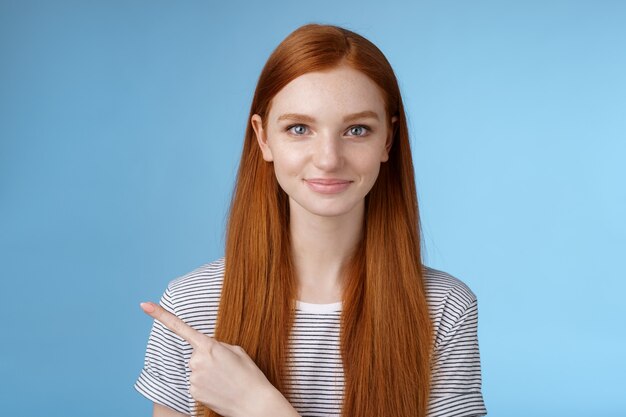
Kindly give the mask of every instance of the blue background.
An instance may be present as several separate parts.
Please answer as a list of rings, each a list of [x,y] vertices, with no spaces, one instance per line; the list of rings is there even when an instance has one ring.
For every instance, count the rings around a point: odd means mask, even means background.
[[[130,1],[1,1],[0,6],[0,224],[1,289],[0,404],[3,415],[94,416],[150,415],[152,404],[131,388],[142,366],[151,321],[138,307],[140,300],[158,300],[169,281],[222,255],[224,223],[253,91],[263,64],[276,45],[296,27],[309,22],[340,24],[369,38],[387,55],[399,78],[409,118],[423,225],[426,263],[463,279],[478,295],[484,394],[490,416],[626,416],[626,322],[624,261],[626,245],[626,1],[378,1],[254,2]]]

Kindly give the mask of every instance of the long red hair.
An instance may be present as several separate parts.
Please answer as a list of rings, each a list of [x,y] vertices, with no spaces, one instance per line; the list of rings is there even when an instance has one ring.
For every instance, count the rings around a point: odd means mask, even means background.
[[[362,238],[346,269],[341,322],[341,346],[345,383],[342,415],[347,417],[378,416],[426,416],[430,384],[430,361],[432,330],[424,289],[420,247],[420,228],[413,168],[406,117],[396,77],[384,54],[366,38],[344,28],[328,25],[308,24],[292,32],[273,52],[262,70],[251,106],[249,119],[259,113],[265,125],[273,97],[290,81],[308,72],[332,69],[341,63],[360,71],[374,81],[383,93],[389,125],[392,117],[397,116],[389,158],[381,167],[376,183],[365,199],[365,213]],[[215,333],[216,340],[242,346],[276,388],[289,398],[286,364],[288,359],[288,339],[294,317],[296,286],[290,245],[288,197],[276,181],[272,164],[263,160],[253,129],[248,122],[227,228],[225,274]],[[200,415],[213,416],[218,414],[196,402]]]

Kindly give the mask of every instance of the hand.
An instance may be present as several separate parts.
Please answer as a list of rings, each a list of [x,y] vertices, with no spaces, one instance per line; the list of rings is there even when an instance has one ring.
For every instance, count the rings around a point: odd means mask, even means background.
[[[143,310],[190,344],[193,350],[189,363],[190,374],[190,393],[195,400],[199,401],[221,415],[236,417],[241,416],[298,415],[285,398],[271,384],[243,348],[218,341],[194,329],[156,303],[149,302],[140,304]]]

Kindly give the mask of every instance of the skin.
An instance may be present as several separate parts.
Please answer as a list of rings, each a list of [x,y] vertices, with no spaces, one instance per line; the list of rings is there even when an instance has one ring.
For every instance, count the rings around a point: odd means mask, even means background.
[[[305,302],[329,303],[341,300],[342,285],[341,272],[360,238],[364,213],[364,198],[374,185],[382,163],[386,162],[392,142],[391,126],[397,120],[386,115],[382,93],[373,81],[360,72],[343,65],[327,71],[307,73],[291,81],[273,98],[265,129],[261,115],[252,115],[251,122],[265,162],[272,163],[277,180],[289,197],[290,209],[290,232],[298,285],[298,299]],[[142,310],[188,342],[193,348],[190,364],[190,392],[193,397],[224,416],[298,416],[297,412],[271,384],[242,348],[220,342],[195,330],[155,303],[142,303]],[[153,416],[185,416],[166,407],[155,404]],[[367,111],[371,114],[347,120],[348,116]],[[283,115],[296,113],[304,116],[293,116],[280,120]]]
[[[299,286],[299,299],[306,302],[328,303],[341,300],[341,271],[359,240],[364,214],[364,198],[371,189],[378,175],[381,163],[387,161],[392,141],[391,124],[397,121],[395,117],[387,121],[383,95],[377,85],[363,73],[344,65],[328,71],[307,73],[293,80],[273,97],[265,130],[260,114],[253,115],[251,121],[264,159],[273,164],[277,180],[290,199],[290,229],[292,248]],[[311,189],[306,181],[314,178],[332,178],[350,181],[346,189],[338,193],[325,194]],[[344,122],[347,116],[364,111],[372,111],[375,117],[362,117]],[[316,120],[307,120],[301,117],[279,120],[282,115],[291,113],[304,114]]]
[[[192,397],[225,417],[254,416],[272,416],[293,417],[299,415],[282,394],[271,385],[262,372],[242,348],[218,341],[192,328],[179,318],[164,309],[158,304],[149,302],[139,304],[144,312],[160,322],[190,344],[193,349],[189,364],[191,370],[190,381],[190,392]],[[153,416],[185,416],[166,407],[155,404]]]

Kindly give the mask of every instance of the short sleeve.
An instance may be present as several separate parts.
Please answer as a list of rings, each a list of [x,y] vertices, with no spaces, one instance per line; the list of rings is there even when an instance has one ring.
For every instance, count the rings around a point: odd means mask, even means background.
[[[428,417],[471,417],[484,416],[487,412],[485,407],[481,389],[482,381],[479,349],[477,334],[478,316],[477,301],[475,295],[466,287],[452,287],[445,301],[441,319],[435,341],[432,369],[431,395],[429,404]]]
[[[155,319],[148,340],[145,356],[144,366],[135,382],[134,387],[138,392],[154,402],[171,408],[179,412],[190,415],[188,379],[186,370],[187,366],[184,349],[184,340],[165,327]],[[176,314],[169,285],[160,300],[160,305],[171,313]]]

